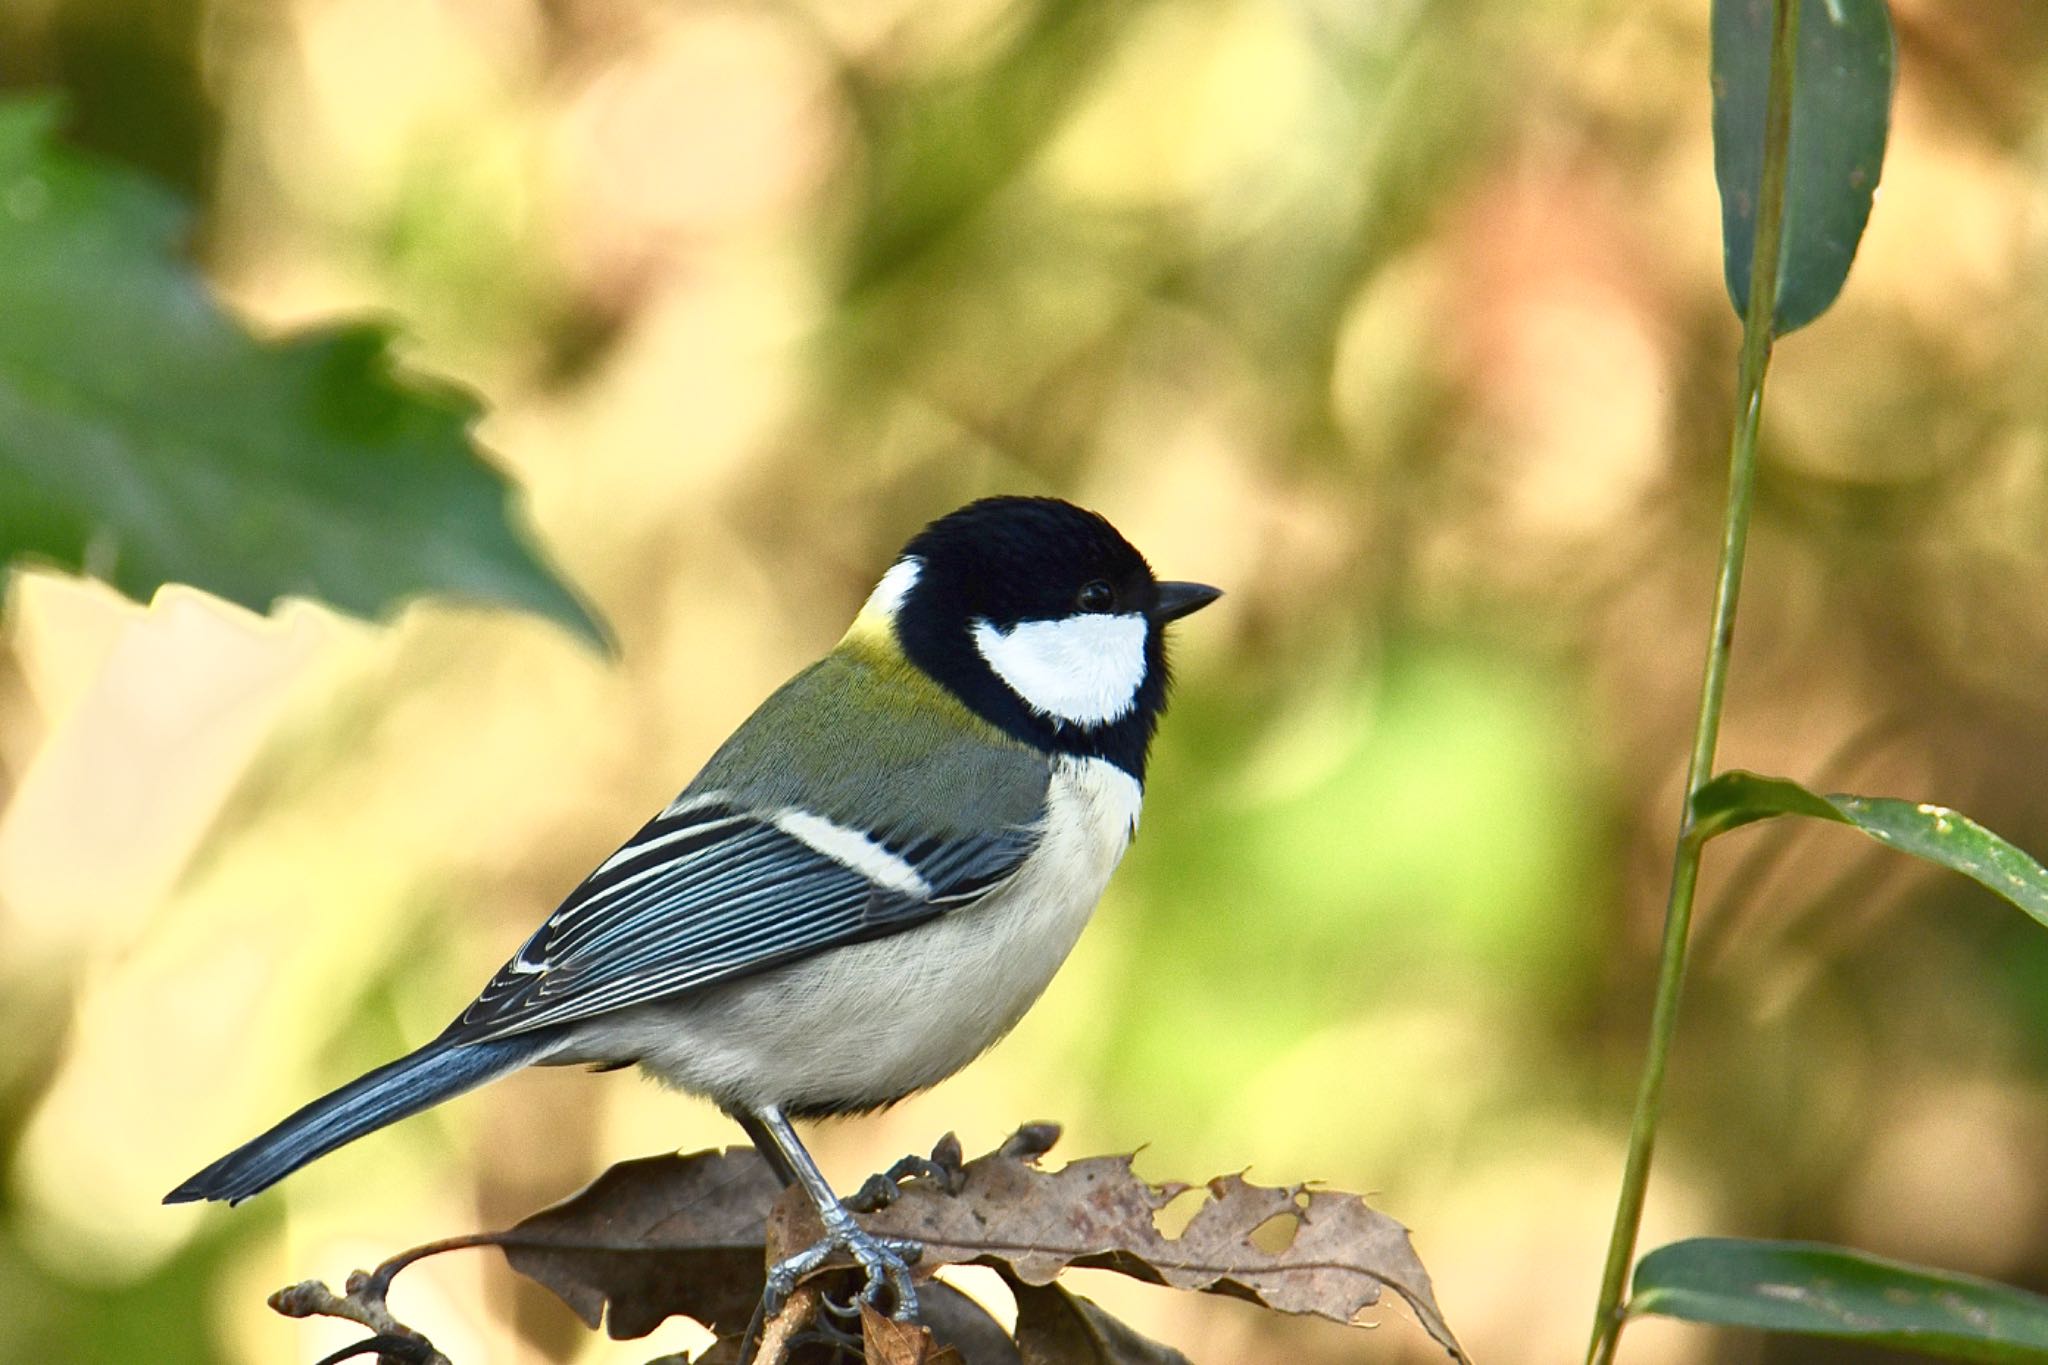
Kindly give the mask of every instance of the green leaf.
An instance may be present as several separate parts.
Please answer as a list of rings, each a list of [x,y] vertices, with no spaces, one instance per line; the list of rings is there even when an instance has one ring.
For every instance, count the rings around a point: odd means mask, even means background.
[[[1829,1245],[1701,1237],[1668,1245],[1646,1255],[1636,1268],[1629,1316],[1660,1315],[1693,1321],[1843,1339],[1965,1360],[2004,1362],[2048,1362],[2048,1299],[1979,1278],[1921,1268]]]
[[[1693,824],[1700,837],[1707,838],[1748,823],[1787,813],[1841,822],[1845,817],[1829,800],[1789,780],[1765,776],[1742,770],[1731,770],[1717,775],[1696,793],[1691,803]]]
[[[0,442],[0,568],[27,557],[97,574],[140,600],[168,580],[191,583],[261,612],[285,594],[311,595],[372,618],[410,595],[432,592],[538,610],[602,646],[605,634],[514,527],[508,481],[479,457],[467,434],[476,404],[448,391],[427,392],[395,383],[384,334],[359,326],[268,344],[257,342],[224,315],[174,250],[187,216],[173,196],[137,176],[52,145],[55,105],[46,99],[0,101]]]
[[[1883,162],[1895,76],[1896,45],[1886,0],[1801,0],[1781,260],[1773,330],[1781,335],[1805,325],[1826,310],[1843,286],[1867,220]],[[1717,181],[1721,192],[1726,283],[1738,317],[1746,315],[1762,165],[1772,12],[1772,0],[1712,0],[1713,129]]]
[[[1788,813],[1847,824],[1887,845],[1970,877],[2048,926],[2048,869],[2021,849],[1966,816],[1944,806],[1895,799],[1837,794],[1822,796],[1788,780],[1736,770],[1719,774],[1696,793],[1691,804],[1694,838],[1706,839],[1744,824]]]

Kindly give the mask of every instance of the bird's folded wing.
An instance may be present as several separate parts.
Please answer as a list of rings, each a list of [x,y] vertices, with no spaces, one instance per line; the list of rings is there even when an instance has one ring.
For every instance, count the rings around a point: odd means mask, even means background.
[[[498,1037],[585,1018],[746,976],[831,948],[895,933],[978,900],[1015,873],[1037,841],[1036,824],[948,836],[876,835],[794,808],[759,810],[712,791],[677,801],[597,869],[520,949],[448,1032],[463,1041]]]

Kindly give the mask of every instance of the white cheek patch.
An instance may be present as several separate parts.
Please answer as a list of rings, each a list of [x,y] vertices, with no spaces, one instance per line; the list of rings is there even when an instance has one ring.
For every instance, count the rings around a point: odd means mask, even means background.
[[[1145,677],[1148,622],[1141,614],[1085,614],[1057,620],[1024,621],[1005,631],[982,619],[973,625],[974,644],[988,665],[1032,710],[1044,716],[1086,727],[1105,725],[1131,713]]]

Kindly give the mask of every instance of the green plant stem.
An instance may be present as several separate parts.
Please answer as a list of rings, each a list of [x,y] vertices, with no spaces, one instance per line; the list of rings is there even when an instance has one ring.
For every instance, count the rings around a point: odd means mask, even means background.
[[[1754,495],[1762,397],[1773,341],[1800,0],[1775,0],[1763,154],[1748,299],[1738,371],[1737,412],[1731,439],[1728,489],[1719,568],[1701,696],[1668,897],[1648,1049],[1638,1087],[1627,1157],[1588,1354],[1589,1365],[1610,1365],[1617,1347],[1623,1319],[1623,1297],[1637,1244],[1669,1056],[1676,1025],[1703,840],[1692,819],[1692,797],[1712,778]]]

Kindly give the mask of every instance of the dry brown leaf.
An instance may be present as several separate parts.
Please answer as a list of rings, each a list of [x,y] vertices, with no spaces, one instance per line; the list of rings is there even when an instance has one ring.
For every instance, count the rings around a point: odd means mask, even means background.
[[[756,1365],[794,1365],[798,1362],[864,1360],[869,1365],[1021,1365],[1016,1349],[1003,1326],[970,1298],[940,1281],[927,1285],[920,1298],[922,1323],[899,1323],[861,1302],[851,1309],[825,1298],[825,1280],[812,1278],[799,1285],[782,1311],[763,1324],[755,1351],[746,1356],[740,1342],[724,1338],[706,1357],[730,1365],[745,1359]]]
[[[965,1365],[960,1354],[951,1348],[939,1346],[931,1332],[921,1325],[897,1321],[864,1304],[860,1310],[866,1365]]]
[[[1033,1286],[1012,1280],[1018,1311],[1015,1341],[1023,1365],[1192,1365],[1185,1356],[1174,1349],[1145,1338],[1086,1299],[1057,1285]]]
[[[1129,1157],[1088,1158],[1049,1173],[1034,1164],[1058,1130],[1038,1124],[943,1179],[911,1179],[891,1206],[861,1217],[870,1232],[919,1241],[926,1331],[867,1330],[878,1360],[983,1365],[1077,1360],[1105,1365],[1165,1365],[1182,1357],[1128,1331],[1083,1299],[1036,1291],[1068,1266],[1108,1268],[1154,1283],[1239,1297],[1280,1310],[1352,1322],[1390,1286],[1454,1358],[1462,1359],[1404,1229],[1354,1196],[1299,1187],[1263,1188],[1232,1175],[1209,1182],[1202,1206],[1180,1235],[1167,1238],[1154,1220],[1188,1186],[1152,1186],[1134,1175]],[[800,1190],[781,1191],[767,1164],[751,1148],[620,1162],[581,1193],[502,1232],[455,1238],[414,1249],[350,1280],[348,1298],[281,1295],[280,1311],[330,1313],[382,1328],[376,1315],[393,1276],[418,1259],[461,1247],[498,1246],[517,1270],[551,1288],[592,1327],[603,1322],[614,1339],[642,1336],[673,1314],[698,1319],[730,1346],[759,1303],[766,1263],[810,1244],[823,1229]],[[948,1263],[992,1265],[1013,1282],[1021,1307],[1016,1341],[969,1299],[927,1277]],[[820,1276],[839,1275],[848,1294],[860,1283],[843,1255],[806,1277],[803,1303],[813,1303]],[[804,1326],[786,1310],[765,1334]],[[423,1346],[393,1335],[401,1351]]]
[[[601,1321],[615,1340],[645,1336],[669,1316],[682,1313],[727,1336],[745,1327],[760,1297],[764,1279],[764,1218],[781,1188],[769,1167],[750,1147],[685,1156],[666,1156],[618,1163],[574,1197],[478,1241],[502,1248],[513,1268],[553,1290],[593,1329]]]
[[[923,1182],[911,1182],[893,1205],[867,1217],[864,1225],[877,1234],[914,1239],[925,1245],[924,1265],[979,1262],[1004,1268],[1027,1284],[1048,1284],[1065,1266],[1106,1267],[1150,1282],[1241,1297],[1278,1310],[1351,1323],[1389,1287],[1407,1302],[1424,1328],[1456,1359],[1464,1357],[1434,1301],[1430,1280],[1401,1225],[1350,1194],[1301,1187],[1261,1188],[1231,1174],[1208,1182],[1208,1199],[1177,1238],[1161,1234],[1154,1216],[1189,1186],[1153,1186],[1135,1175],[1129,1156],[1085,1158],[1052,1173],[999,1151],[966,1164],[964,1188],[954,1196]],[[1263,1250],[1252,1235],[1277,1218],[1295,1224],[1292,1240],[1276,1251]]]

